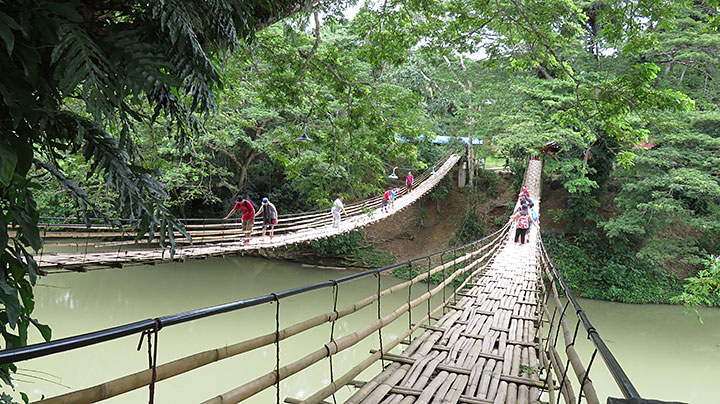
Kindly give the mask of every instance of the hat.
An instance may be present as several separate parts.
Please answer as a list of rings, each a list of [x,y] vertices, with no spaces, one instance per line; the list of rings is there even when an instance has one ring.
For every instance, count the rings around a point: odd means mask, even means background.
[[[269,199],[266,197],[265,196],[262,200],[262,204],[267,204],[269,203]]]

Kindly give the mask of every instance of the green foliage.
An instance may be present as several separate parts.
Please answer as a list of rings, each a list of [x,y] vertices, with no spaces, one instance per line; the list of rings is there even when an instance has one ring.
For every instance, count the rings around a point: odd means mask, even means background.
[[[655,144],[651,149],[639,151],[635,166],[628,170],[616,173],[623,185],[615,201],[621,211],[616,215],[602,224],[608,236],[614,239],[639,244],[639,255],[661,260],[667,266],[699,266],[707,253],[717,253],[720,240],[720,134],[715,133],[713,128],[720,123],[720,112],[693,112],[676,119],[660,119],[655,126],[653,140]]]
[[[449,246],[454,246],[463,245],[482,238],[487,234],[486,230],[475,212],[474,205],[471,204],[470,208],[468,209],[459,226],[458,230],[452,238],[448,242]]]
[[[636,257],[633,251],[621,244],[604,244],[598,241],[569,240],[551,232],[542,231],[543,241],[556,266],[573,291],[582,297],[630,303],[669,303],[672,297],[678,294],[682,287],[679,280],[666,272],[655,263],[646,259]]]
[[[60,198],[64,205],[70,199],[84,218],[114,213],[140,221],[140,236],[159,234],[162,246],[169,245],[173,255],[175,230],[188,237],[167,206],[168,195],[155,170],[147,166],[135,141],[138,127],[162,119],[171,138],[181,146],[202,133],[202,123],[216,108],[215,92],[221,85],[221,75],[216,65],[221,53],[235,47],[240,39],[252,39],[256,29],[296,11],[299,3],[286,2],[281,5],[263,0],[252,1],[241,4],[225,2],[151,1],[141,5],[119,5],[113,2],[43,1],[0,1],[0,47],[5,55],[0,60],[0,82],[0,157],[0,246],[0,288],[2,292],[0,315],[5,349],[25,345],[29,325],[33,323],[47,340],[50,331],[30,317],[33,309],[32,288],[36,281],[37,265],[25,248],[40,249],[42,244],[37,225],[39,213],[34,197],[42,183],[54,178],[70,198]],[[111,190],[113,212],[105,212],[75,179],[85,177]],[[0,371],[0,380],[11,385],[9,371],[15,367],[6,363]],[[71,167],[60,162],[81,155],[84,164]],[[17,230],[13,237],[8,232],[8,224]],[[43,203],[50,204],[53,198],[43,198]],[[66,213],[64,208],[54,212]]]
[[[540,373],[540,371],[538,368],[530,366],[524,365],[520,365],[520,367],[519,368],[522,373],[525,373],[529,375],[532,375]]]
[[[672,302],[682,304],[695,312],[700,322],[703,322],[697,309],[701,306],[720,306],[720,256],[713,256],[705,261],[706,267],[697,273],[697,275],[686,279],[683,293],[672,298]]]
[[[309,242],[308,245],[314,252],[321,255],[344,256],[346,257],[356,255],[362,247],[364,243],[364,239],[362,235],[359,231],[351,231],[353,232],[344,233],[333,237],[325,238]]]
[[[498,188],[500,184],[500,178],[499,174],[490,171],[480,170],[477,175],[475,181],[474,186],[476,191],[483,191],[487,197],[494,198],[498,197]]]
[[[450,191],[452,187],[452,176],[446,176],[433,188],[429,194],[431,200],[435,201],[439,201],[443,200],[448,196]]]
[[[395,258],[389,253],[375,249],[370,244],[366,242],[362,234],[358,231],[353,231],[328,238],[312,241],[307,244],[308,249],[310,254],[325,257],[334,257],[339,259],[341,263],[347,266],[375,268],[386,266],[395,263]]]

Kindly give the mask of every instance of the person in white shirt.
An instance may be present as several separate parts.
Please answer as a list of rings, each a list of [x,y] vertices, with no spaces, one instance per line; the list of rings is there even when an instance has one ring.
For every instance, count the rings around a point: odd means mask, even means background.
[[[339,228],[340,223],[341,219],[341,213],[344,213],[347,217],[347,214],[344,208],[343,199],[345,198],[342,196],[338,196],[338,198],[334,201],[333,206],[331,210],[333,217],[333,228]]]

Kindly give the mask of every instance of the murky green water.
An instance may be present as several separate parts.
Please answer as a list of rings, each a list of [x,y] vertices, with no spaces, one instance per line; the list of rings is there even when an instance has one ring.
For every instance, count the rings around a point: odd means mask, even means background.
[[[36,317],[52,325],[54,339],[61,338],[146,319],[258,296],[348,275],[355,272],[302,267],[301,265],[246,257],[221,259],[113,270],[94,271],[83,274],[57,274],[42,278],[36,290]],[[19,387],[34,400],[88,387],[147,368],[148,364],[146,344],[137,352],[138,335],[85,348],[20,363]],[[275,304],[265,304],[261,306],[161,329],[159,340],[159,365],[201,351],[225,346],[275,331]],[[276,346],[272,345],[209,365],[157,384],[155,403],[179,403],[200,402],[228,391],[274,369]],[[280,306],[280,325],[285,327],[333,309],[332,289],[328,288],[282,300]],[[304,398],[330,383],[329,362],[325,360],[283,382],[280,395]],[[324,325],[281,342],[281,366],[323,347],[330,337],[330,325]],[[380,346],[376,332],[351,349],[334,357],[334,374],[337,378],[369,355],[369,350]],[[370,277],[339,285],[338,308],[343,308],[377,292],[377,277]],[[373,304],[359,312],[339,320],[335,327],[335,338],[345,335],[377,319],[377,305]],[[386,315],[407,300],[409,293],[405,290],[382,299],[382,314]],[[148,392],[145,388],[106,401],[112,403],[146,403]],[[383,339],[386,343],[408,329],[408,317],[404,317],[383,331]],[[275,389],[271,388],[247,401],[253,403],[275,402]],[[397,278],[384,276],[380,279],[383,290],[402,281]],[[428,309],[424,304],[414,310],[413,319],[420,319]],[[359,378],[366,380],[379,371],[379,366],[375,366]],[[427,290],[426,284],[413,286],[413,297]],[[338,397],[348,397],[352,390],[347,388]],[[39,334],[31,336],[34,343],[40,341]],[[441,299],[433,299],[434,307]]]
[[[36,291],[37,303],[35,315],[52,326],[55,339],[145,319],[252,297],[347,275],[352,272],[303,267],[297,264],[250,258],[228,258],[116,270],[97,271],[84,274],[61,274],[42,278]],[[583,300],[582,304],[593,322],[643,396],[665,400],[677,400],[697,404],[718,402],[714,386],[720,378],[720,310],[703,310],[704,325],[700,325],[694,316],[686,316],[680,307],[649,305],[626,305]],[[147,350],[136,351],[139,336],[135,335],[71,352],[20,363],[19,387],[34,399],[53,396],[100,383],[147,368]],[[159,337],[159,364],[204,350],[225,346],[275,330],[275,305],[266,304],[255,308],[221,315],[163,329]],[[216,363],[157,384],[155,403],[185,403],[200,402],[237,387],[258,376],[273,370],[275,363],[275,346],[269,346]],[[280,307],[281,327],[287,326],[332,309],[332,294],[327,289],[283,300]],[[307,397],[330,382],[329,361],[325,360],[283,382],[280,396]],[[285,365],[319,348],[330,339],[330,327],[326,325],[281,342],[281,364]],[[378,338],[376,333],[351,349],[334,358],[334,374],[337,378],[366,357],[369,349],[378,347]],[[339,308],[377,292],[377,278],[369,277],[340,286]],[[338,322],[334,331],[337,338],[377,319],[377,306],[373,305]],[[619,396],[598,357],[592,374],[603,403],[606,396]],[[147,387],[106,401],[112,403],[138,403],[147,401]],[[406,315],[382,333],[386,342],[408,329]],[[407,291],[383,300],[382,314],[388,313],[407,300]],[[252,403],[273,403],[276,391],[272,388],[250,399]],[[585,360],[589,359],[591,352],[581,336],[578,348]],[[357,379],[368,380],[380,367],[375,365]],[[382,277],[383,289],[401,281],[391,277]],[[427,308],[423,304],[413,315],[417,320]],[[338,398],[348,397],[353,390],[344,387]],[[415,286],[415,296],[427,287]],[[32,335],[33,341],[39,341],[39,335]]]
[[[588,314],[590,320],[619,362],[642,397],[666,401],[676,401],[695,404],[720,403],[717,388],[720,377],[720,309],[703,309],[699,311],[705,324],[700,324],[695,315],[685,315],[683,307],[666,305],[633,305],[581,299],[580,303]],[[623,397],[606,371],[599,355],[591,374],[603,404],[607,396]],[[593,351],[581,330],[578,340],[578,352],[586,364]]]

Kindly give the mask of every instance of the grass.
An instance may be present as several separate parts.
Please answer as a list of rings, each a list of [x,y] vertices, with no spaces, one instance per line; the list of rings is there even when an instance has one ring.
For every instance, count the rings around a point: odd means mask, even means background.
[[[500,158],[493,156],[488,156],[486,157],[485,158],[485,168],[502,168],[505,164],[505,160],[504,158]]]

